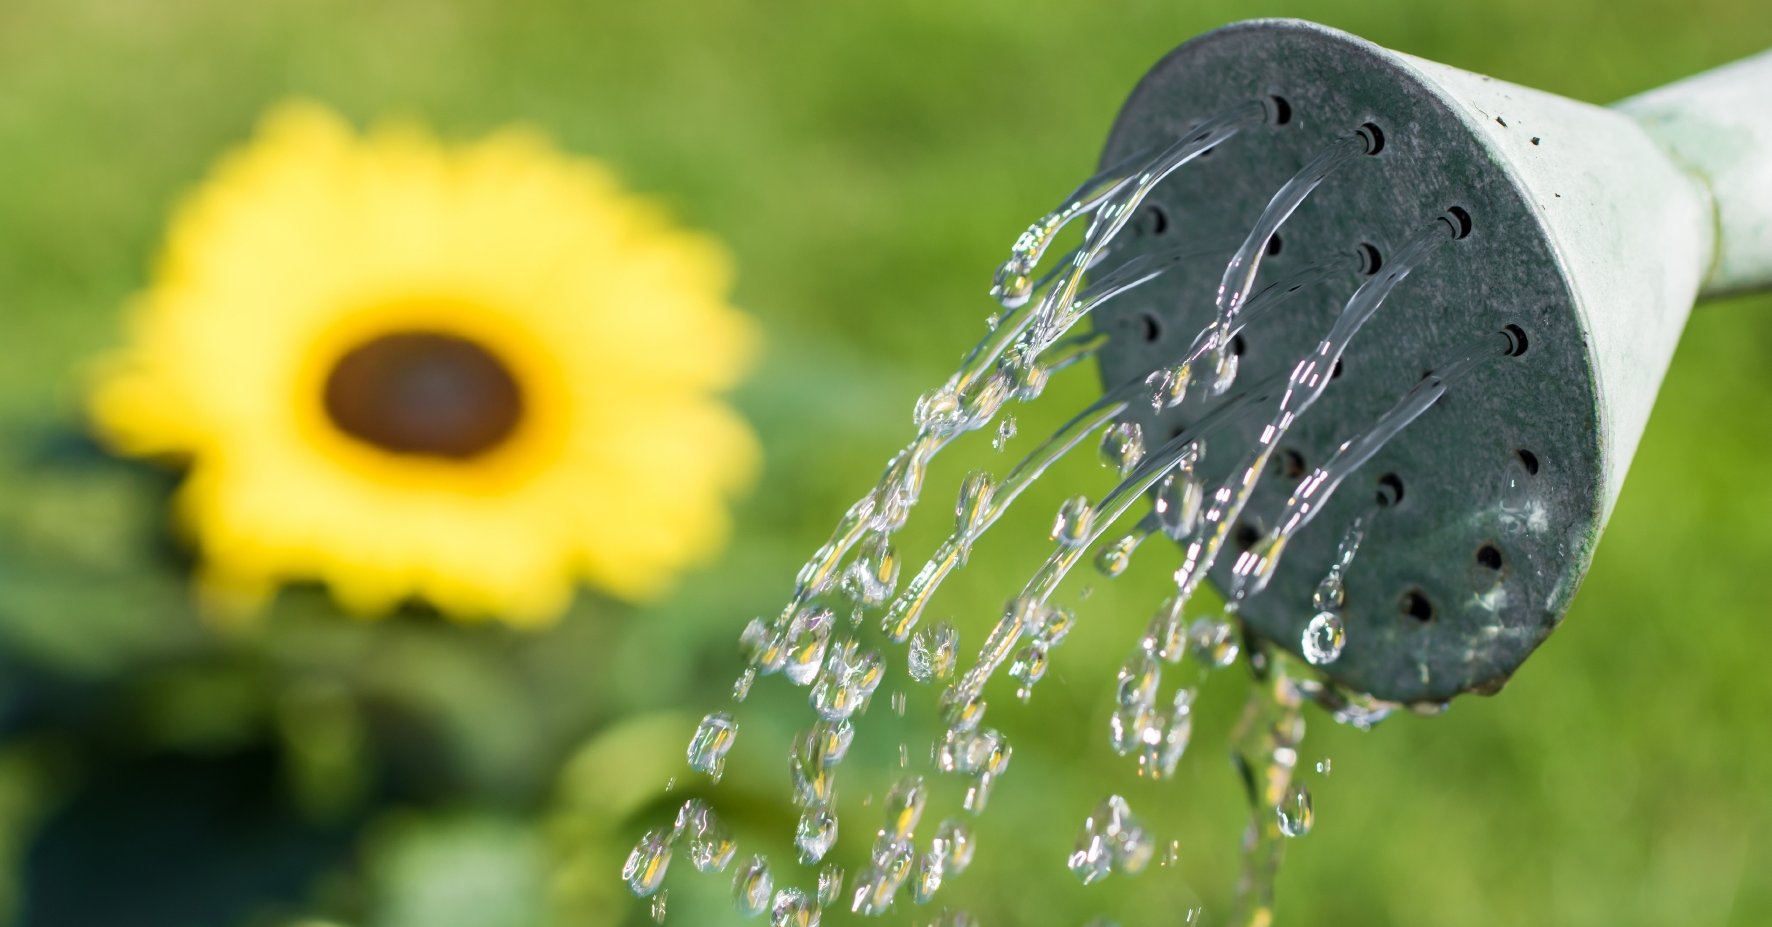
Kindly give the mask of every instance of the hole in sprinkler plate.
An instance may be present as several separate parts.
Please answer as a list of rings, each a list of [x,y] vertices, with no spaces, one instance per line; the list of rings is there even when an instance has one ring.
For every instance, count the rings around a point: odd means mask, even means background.
[[[1244,355],[1246,348],[1246,343],[1240,334],[1232,337],[1229,347],[1231,353],[1239,358]]]
[[[1499,572],[1503,568],[1504,559],[1500,549],[1491,543],[1485,543],[1476,551],[1476,562],[1483,567],[1491,571]]]
[[[1358,128],[1357,133],[1366,140],[1366,154],[1371,155],[1377,155],[1382,151],[1385,145],[1384,133],[1376,124],[1368,122]]]
[[[1162,324],[1160,320],[1155,314],[1147,312],[1140,315],[1140,331],[1145,341],[1154,342],[1160,339],[1162,332]]]
[[[1398,602],[1399,612],[1422,623],[1431,622],[1435,616],[1435,608],[1432,602],[1420,588],[1413,588],[1404,592]]]
[[[1287,100],[1277,95],[1271,95],[1269,99],[1269,111],[1272,124],[1277,125],[1284,125],[1290,122],[1292,115],[1291,107]]]
[[[1539,460],[1535,454],[1529,450],[1523,449],[1518,449],[1515,453],[1517,458],[1528,474],[1535,475],[1539,472],[1540,466]]]
[[[1361,260],[1360,272],[1366,275],[1376,274],[1383,265],[1382,255],[1378,248],[1370,243],[1362,242],[1357,249]]]
[[[1266,244],[1266,254],[1269,256],[1276,256],[1281,253],[1283,246],[1282,237],[1277,233],[1271,235]]]
[[[1390,506],[1399,503],[1404,497],[1404,484],[1398,475],[1394,473],[1387,473],[1378,478],[1377,503],[1383,506]]]
[[[1163,235],[1168,229],[1169,221],[1166,212],[1160,205],[1150,205],[1145,212],[1144,226],[1148,234],[1155,236]]]
[[[1239,551],[1247,551],[1260,541],[1263,532],[1258,526],[1247,520],[1242,520],[1236,525],[1233,535],[1233,541]]]
[[[1508,356],[1518,357],[1525,354],[1529,348],[1529,340],[1525,332],[1520,326],[1513,324],[1505,325],[1503,331],[1512,339],[1513,347]]]
[[[1339,379],[1342,375],[1344,371],[1344,363],[1342,359],[1338,359],[1332,369],[1330,377],[1331,380]]]
[[[1458,206],[1453,206],[1448,208],[1446,216],[1453,226],[1455,239],[1461,240],[1467,237],[1473,229],[1472,219],[1468,211]]]
[[[1276,469],[1279,474],[1287,479],[1296,480],[1302,478],[1307,471],[1307,463],[1302,454],[1295,450],[1288,448],[1281,450],[1275,459]]]

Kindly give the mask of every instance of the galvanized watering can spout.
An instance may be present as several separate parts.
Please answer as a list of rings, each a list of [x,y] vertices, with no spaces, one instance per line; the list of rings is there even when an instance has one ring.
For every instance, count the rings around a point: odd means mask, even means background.
[[[1715,229],[1714,251],[1700,295],[1714,296],[1772,288],[1772,52],[1767,52],[1617,103],[1613,108],[1633,118],[1661,146],[1676,166],[1695,180],[1710,201]]]

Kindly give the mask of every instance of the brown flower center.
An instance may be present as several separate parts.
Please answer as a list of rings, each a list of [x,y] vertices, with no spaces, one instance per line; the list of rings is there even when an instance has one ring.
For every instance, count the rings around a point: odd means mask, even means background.
[[[410,330],[383,335],[354,348],[339,359],[325,381],[323,401],[326,413],[339,430],[368,444],[393,453],[466,460],[491,451],[507,440],[521,422],[525,404],[518,382],[500,359],[477,343],[453,335]]]

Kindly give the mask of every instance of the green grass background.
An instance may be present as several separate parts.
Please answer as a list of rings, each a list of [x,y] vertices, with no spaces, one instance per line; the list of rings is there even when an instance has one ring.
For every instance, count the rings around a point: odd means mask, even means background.
[[[143,281],[169,208],[272,102],[294,94],[323,101],[360,121],[414,115],[461,139],[516,121],[537,124],[730,243],[741,272],[737,299],[767,329],[768,350],[736,401],[762,435],[768,467],[725,556],[649,608],[588,605],[570,618],[550,658],[498,634],[400,627],[414,688],[451,719],[467,763],[529,770],[480,778],[504,785],[394,801],[268,913],[241,901],[242,924],[313,915],[380,925],[538,924],[543,890],[564,879],[593,901],[559,922],[596,924],[643,916],[592,882],[669,803],[644,796],[674,765],[688,718],[719,699],[738,662],[730,643],[746,617],[775,610],[800,562],[908,432],[908,407],[982,331],[988,273],[1024,223],[1087,172],[1124,93],[1173,44],[1230,20],[1282,14],[1327,22],[1396,49],[1584,100],[1608,101],[1772,46],[1772,7],[1759,0],[1591,0],[1196,2],[582,2],[3,0],[0,4],[0,569],[0,640],[9,660],[102,687],[204,645],[184,609],[177,562],[147,556],[165,487],[145,473],[95,479],[41,449],[78,424],[79,365],[120,338],[118,307]],[[1699,308],[1681,345],[1617,511],[1569,621],[1496,699],[1461,699],[1445,717],[1399,719],[1361,735],[1314,716],[1305,758],[1334,757],[1333,776],[1313,779],[1319,824],[1291,847],[1280,881],[1282,925],[1757,925],[1772,923],[1772,679],[1765,670],[1771,600],[1772,299],[1748,298]],[[988,924],[1079,924],[1102,909],[1131,924],[1179,923],[1179,904],[1226,911],[1242,811],[1223,746],[1242,683],[1214,679],[1183,776],[1156,788],[1100,745],[1112,673],[1165,582],[1154,545],[1127,579],[1097,585],[1032,708],[993,708],[1017,755],[982,828],[980,860],[944,900],[973,907]],[[1105,475],[1085,460],[1037,490],[941,604],[972,644],[1044,547],[1042,518],[1073,485],[1100,489]],[[1184,847],[1181,866],[1082,890],[1062,869],[1062,856],[1090,805],[1117,789]],[[21,870],[10,904],[32,924],[39,822],[73,799],[42,771],[10,777],[0,756],[0,861]],[[780,839],[783,770],[767,750],[717,799],[761,839]],[[902,723],[879,708],[848,803],[890,769],[897,728],[927,730],[918,708]],[[670,883],[681,924],[723,923],[723,887],[682,871]],[[1016,452],[1090,394],[1090,372],[1075,372],[1023,419]],[[779,744],[800,716],[796,694],[762,683],[746,719]],[[326,663],[326,634],[304,629],[257,642],[262,665]],[[161,838],[114,824],[87,836],[96,857],[149,853]],[[938,510],[967,466],[1006,462],[978,446],[956,451],[928,493]],[[542,687],[564,736],[525,740],[525,694]],[[238,888],[195,856],[172,876],[198,895]],[[136,885],[124,864],[94,890],[154,900],[167,883]],[[944,530],[940,511],[906,533],[912,559]],[[857,853],[878,810],[855,809],[843,852]],[[246,670],[203,705],[263,686]],[[561,783],[551,773],[579,738],[590,744]],[[637,795],[613,821],[598,802],[623,789]],[[220,916],[142,917],[136,923],[224,923]],[[524,688],[481,664],[522,664]],[[582,859],[570,878],[554,872],[560,857]],[[159,709],[113,723],[151,726]],[[5,756],[28,756],[34,733]]]

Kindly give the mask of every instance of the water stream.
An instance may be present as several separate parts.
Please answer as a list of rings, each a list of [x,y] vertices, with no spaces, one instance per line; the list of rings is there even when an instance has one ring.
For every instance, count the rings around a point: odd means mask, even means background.
[[[1260,927],[1273,921],[1273,879],[1286,840],[1308,833],[1315,819],[1311,795],[1294,777],[1307,702],[1340,722],[1368,728],[1396,707],[1339,690],[1294,669],[1288,657],[1243,635],[1235,609],[1264,590],[1288,545],[1349,475],[1449,390],[1493,359],[1519,350],[1510,332],[1487,336],[1430,375],[1296,487],[1269,534],[1239,558],[1225,615],[1191,616],[1188,607],[1287,432],[1322,395],[1342,354],[1399,283],[1466,228],[1457,214],[1433,218],[1379,270],[1370,249],[1348,249],[1258,290],[1257,277],[1269,240],[1315,188],[1383,142],[1364,127],[1326,147],[1273,195],[1225,266],[1208,321],[1184,352],[1111,390],[1077,413],[1001,475],[975,470],[960,485],[952,532],[905,583],[895,536],[920,500],[930,465],[952,441],[993,427],[998,448],[1016,432],[1006,404],[1039,399],[1051,374],[1093,358],[1108,341],[1105,332],[1071,333],[1094,310],[1184,264],[1229,250],[1213,242],[1124,256],[1114,245],[1153,188],[1184,165],[1274,118],[1270,100],[1230,108],[1189,128],[1174,142],[1093,176],[1017,239],[991,290],[1005,310],[945,383],[919,397],[913,416],[916,433],[797,574],[793,592],[780,614],[751,620],[739,637],[746,668],[733,686],[733,702],[742,704],[763,676],[807,691],[807,723],[785,748],[797,816],[791,856],[741,855],[731,830],[701,798],[685,802],[672,823],[649,830],[632,850],[621,876],[661,922],[670,917],[665,884],[674,855],[684,855],[693,870],[729,877],[734,908],[741,916],[767,916],[772,927],[815,927],[835,907],[868,917],[930,903],[971,864],[977,844],[973,823],[1010,767],[1014,751],[1005,734],[985,725],[987,683],[1007,673],[1020,700],[1029,700],[1079,616],[1054,600],[1062,583],[1091,552],[1102,575],[1117,577],[1153,534],[1181,543],[1172,596],[1159,606],[1111,684],[1114,707],[1104,739],[1141,777],[1168,779],[1189,747],[1201,679],[1242,662],[1259,681],[1229,746],[1252,806],[1236,922]],[[951,623],[922,621],[937,590],[967,563],[977,541],[1061,458],[1093,439],[1117,482],[1095,501],[1073,495],[1052,517],[1053,549],[986,632],[962,671],[960,634]],[[838,817],[836,780],[879,687],[896,664],[914,682],[939,687],[940,730],[930,747],[927,774],[913,770],[908,745],[899,744],[899,775],[889,790],[868,800],[881,819],[872,830]],[[1294,293],[1367,273],[1318,345],[1289,370],[1237,390],[1232,337],[1257,320],[1275,318]],[[1082,823],[1065,867],[1085,884],[1144,871],[1158,857],[1156,836],[1123,795],[1108,794]],[[1365,534],[1382,515],[1378,502],[1344,528],[1338,555],[1319,586],[1300,648],[1310,664],[1331,664],[1345,645],[1341,584]],[[745,749],[738,707],[708,712],[687,742],[689,769],[718,784],[733,749]],[[1187,402],[1199,406],[1188,427],[1155,447],[1127,414],[1142,402],[1164,410]],[[1039,265],[1061,229],[1086,217],[1081,243],[1038,278]],[[865,862],[849,873],[827,858],[838,841],[873,833]],[[925,825],[931,794],[953,780],[963,792],[962,812]],[[1209,486],[1200,465],[1211,450],[1239,460],[1222,482]],[[1226,436],[1265,421],[1255,446],[1238,450]],[[934,923],[956,927],[980,923],[965,911],[947,910]],[[1190,663],[1185,683],[1164,691],[1165,668]],[[1125,528],[1129,513],[1147,497],[1152,510]],[[893,712],[906,713],[905,693],[893,694]]]

